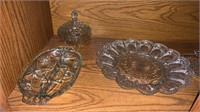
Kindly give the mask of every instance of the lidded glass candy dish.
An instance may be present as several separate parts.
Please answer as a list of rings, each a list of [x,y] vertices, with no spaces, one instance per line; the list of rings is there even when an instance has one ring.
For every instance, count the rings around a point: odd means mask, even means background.
[[[26,67],[21,75],[18,80],[18,84],[19,88],[23,95],[22,101],[25,103],[32,105],[40,105],[45,104],[51,99],[54,97],[62,94],[72,86],[76,80],[79,74],[81,67],[82,62],[82,58],[80,54],[73,49],[74,48],[61,46],[60,47],[49,50],[46,51],[41,53],[33,59],[31,63]]]
[[[91,28],[86,24],[78,20],[78,13],[74,10],[73,12],[72,10],[71,16],[72,20],[68,22],[65,23],[59,27],[57,32],[59,37],[65,40],[66,43],[70,45],[78,45],[83,43],[90,39],[91,33]]]
[[[102,69],[104,76],[112,80],[116,80],[117,84],[121,87],[125,89],[136,89],[142,93],[148,95],[154,94],[158,92],[165,94],[171,94],[175,93],[180,89],[189,85],[194,71],[189,68],[190,62],[185,58],[180,56],[180,53],[177,51],[169,48],[162,44],[158,43],[154,43],[150,41],[146,40],[117,40],[113,42],[104,45],[102,49],[97,52],[97,58],[96,62],[98,66]]]

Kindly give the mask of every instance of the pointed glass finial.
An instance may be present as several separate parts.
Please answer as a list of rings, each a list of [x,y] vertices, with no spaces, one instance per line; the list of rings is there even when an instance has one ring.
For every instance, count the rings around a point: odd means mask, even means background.
[[[90,39],[91,33],[91,28],[86,24],[78,20],[78,14],[76,10],[73,10],[71,14],[71,18],[72,20],[65,23],[59,27],[57,33],[58,31],[58,36],[66,41],[67,44],[74,45],[78,45],[83,43]]]
[[[72,21],[75,22],[78,20],[78,14],[76,10],[73,10],[71,14]]]

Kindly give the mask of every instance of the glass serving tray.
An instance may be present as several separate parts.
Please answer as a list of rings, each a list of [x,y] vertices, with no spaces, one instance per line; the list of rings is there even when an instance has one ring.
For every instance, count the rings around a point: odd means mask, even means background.
[[[111,43],[104,45],[102,49],[97,52],[97,57],[96,64],[101,68],[103,73],[108,79],[115,80],[120,87],[127,89],[136,89],[142,93],[148,95],[154,94],[158,92],[165,94],[172,94],[176,92],[180,89],[188,86],[191,80],[191,76],[193,75],[193,70],[189,69],[190,62],[185,58],[180,56],[179,52],[175,50],[167,48],[165,45],[158,43],[154,43],[150,41],[146,40],[117,40]]]
[[[70,47],[65,47],[60,46],[60,47],[46,51],[41,53],[33,59],[31,63],[26,67],[21,75],[18,80],[19,90],[22,92],[23,96],[22,101],[25,103],[33,105],[38,105],[45,104],[51,99],[56,96],[60,95],[70,88],[74,83],[77,78],[78,77],[81,66],[82,60],[81,55],[72,48]]]

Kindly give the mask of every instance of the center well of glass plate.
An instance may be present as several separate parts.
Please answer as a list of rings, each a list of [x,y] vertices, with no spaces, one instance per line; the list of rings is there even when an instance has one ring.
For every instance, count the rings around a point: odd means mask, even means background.
[[[127,54],[118,59],[117,67],[118,67],[120,71],[120,75],[124,75],[127,78],[132,81],[136,81],[141,84],[158,84],[162,79],[163,75],[165,71],[165,68],[162,63],[155,59],[151,57],[146,55],[133,53],[134,54]]]

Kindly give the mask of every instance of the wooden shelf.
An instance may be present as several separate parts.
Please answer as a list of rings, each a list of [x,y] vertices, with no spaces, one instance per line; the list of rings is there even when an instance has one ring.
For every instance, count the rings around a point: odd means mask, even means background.
[[[121,111],[132,111],[136,110],[145,111],[145,110],[152,111],[189,111],[194,101],[196,96],[199,89],[199,78],[194,77],[190,86],[186,88],[181,89],[180,91],[175,94],[171,95],[166,95],[158,93],[154,95],[147,96],[140,93],[136,90],[126,90],[119,87],[115,81],[112,81],[104,77],[100,69],[96,64],[95,59],[96,61],[96,52],[105,44],[114,40],[108,39],[92,39],[83,46],[77,49],[82,55],[83,59],[83,63],[81,71],[77,80],[71,89],[66,92],[60,96],[56,97],[49,101],[47,105],[42,105],[38,106],[34,105],[27,105],[21,101],[22,95],[17,86],[14,91],[10,95],[8,100],[12,111],[28,112],[29,111],[45,111],[43,112],[52,111],[83,112],[89,111],[94,112],[107,111],[114,111],[112,112]],[[198,43],[183,42],[165,42],[159,42],[164,44],[171,48],[176,49],[182,53],[187,52],[191,52],[195,49],[198,49]],[[43,50],[45,50],[59,46],[65,46],[66,44],[56,36],[54,36]]]

